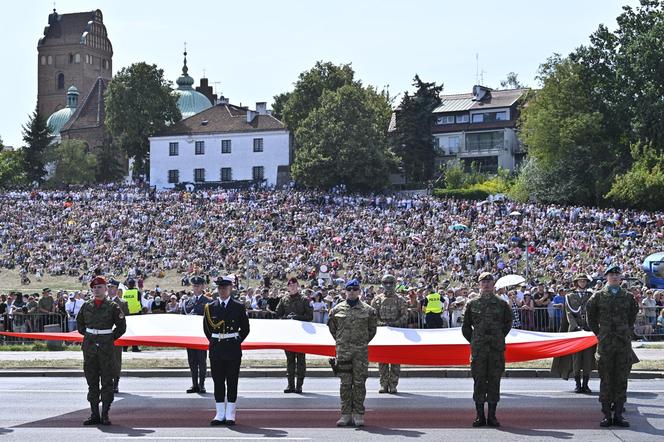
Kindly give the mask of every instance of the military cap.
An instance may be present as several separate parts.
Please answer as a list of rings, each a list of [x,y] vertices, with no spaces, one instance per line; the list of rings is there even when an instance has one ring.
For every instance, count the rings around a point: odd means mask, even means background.
[[[352,288],[359,287],[360,285],[359,281],[356,279],[352,279],[348,281],[347,281],[345,285],[346,290],[347,289]]]
[[[120,282],[112,278],[108,281],[108,285],[110,286],[119,287],[120,283]]]
[[[49,288],[45,288],[41,291],[44,292],[42,293],[51,292],[51,289]]]
[[[234,284],[234,280],[232,277],[228,276],[220,276],[216,279],[215,283],[218,287],[227,286],[231,286]]]
[[[199,275],[192,277],[191,280],[190,280],[193,285],[201,285],[205,284],[205,279],[201,276],[197,276]]]
[[[492,280],[494,279],[492,274],[489,272],[484,272],[480,274],[478,278],[478,282],[484,280]]]
[[[582,273],[579,273],[575,275],[572,281],[575,282],[579,280],[585,280],[589,281],[590,279],[587,275]]]
[[[93,288],[98,285],[105,285],[107,284],[107,280],[104,277],[100,276],[96,276],[96,277],[92,279],[90,283],[90,287]]]
[[[621,268],[617,265],[611,265],[605,270],[604,275],[606,275],[610,273],[614,273],[619,274],[621,273]]]
[[[382,277],[381,282],[384,284],[393,284],[396,282],[396,278],[392,275],[390,274],[386,274]]]

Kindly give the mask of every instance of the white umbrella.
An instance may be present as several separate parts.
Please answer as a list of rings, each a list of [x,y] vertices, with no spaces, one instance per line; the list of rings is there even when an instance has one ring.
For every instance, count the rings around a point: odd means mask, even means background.
[[[525,282],[525,278],[519,275],[514,274],[510,274],[502,277],[497,280],[495,286],[496,289],[500,289],[503,288],[517,285]]]
[[[517,211],[514,211],[510,213],[510,216],[521,216],[521,213]]]

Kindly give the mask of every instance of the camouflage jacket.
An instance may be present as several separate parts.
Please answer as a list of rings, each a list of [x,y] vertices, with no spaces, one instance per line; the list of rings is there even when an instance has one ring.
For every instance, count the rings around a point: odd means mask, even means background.
[[[480,349],[505,350],[505,337],[511,329],[513,320],[513,315],[510,307],[506,302],[494,295],[491,296],[481,296],[472,300],[467,303],[463,320],[462,331],[465,338],[471,345],[471,349]]]
[[[125,316],[118,305],[106,298],[99,308],[95,307],[94,298],[83,304],[76,318],[78,332],[84,336],[84,340],[91,339],[97,342],[111,342],[122,336],[126,330],[126,321]],[[112,334],[101,335],[92,335],[86,332],[86,328],[97,329],[111,329],[115,326]]]
[[[282,296],[276,308],[275,313],[278,318],[287,318],[289,314],[293,313],[294,315],[292,319],[303,321],[313,321],[313,310],[308,299],[300,294],[293,296],[289,295]]]
[[[377,320],[376,311],[369,305],[360,301],[352,308],[345,300],[335,306],[330,312],[329,316],[328,325],[329,330],[336,342],[337,356],[354,352],[358,350],[367,350],[369,342],[373,339],[377,330]]]
[[[408,317],[408,307],[406,301],[401,297],[395,294],[380,294],[372,301],[371,305],[376,311],[378,318],[378,325],[381,326],[405,327],[407,325]]]
[[[590,328],[597,336],[600,344],[604,342],[621,341],[624,343],[630,343],[635,322],[638,311],[638,306],[634,298],[621,287],[615,296],[609,290],[608,284],[590,297],[586,307],[588,324]]]

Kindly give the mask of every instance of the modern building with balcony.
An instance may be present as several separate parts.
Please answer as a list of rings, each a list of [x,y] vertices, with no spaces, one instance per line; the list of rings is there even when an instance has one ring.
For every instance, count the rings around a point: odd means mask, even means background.
[[[435,118],[432,130],[435,141],[438,165],[458,158],[469,167],[474,162],[482,172],[496,172],[498,168],[513,170],[519,166],[526,154],[517,136],[516,127],[520,105],[529,89],[494,90],[481,86],[474,86],[472,94],[444,95],[440,106],[433,111]]]

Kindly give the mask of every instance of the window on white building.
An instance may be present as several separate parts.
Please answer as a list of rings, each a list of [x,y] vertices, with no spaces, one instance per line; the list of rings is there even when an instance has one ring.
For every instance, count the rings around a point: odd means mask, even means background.
[[[455,120],[455,116],[450,116],[446,115],[444,116],[438,116],[436,122],[437,125],[452,124],[454,124]]]
[[[230,154],[231,152],[231,140],[227,139],[229,140],[222,140],[221,143],[221,153],[224,154]]]
[[[221,168],[220,178],[222,182],[226,181],[232,181],[232,168]]]
[[[179,170],[169,170],[168,173],[168,183],[172,183],[175,184],[179,183]]]
[[[256,181],[260,181],[264,179],[264,167],[262,166],[256,166],[252,168],[252,179]]]
[[[205,152],[205,146],[204,141],[195,141],[195,155],[203,155]]]
[[[179,143],[177,142],[170,142],[169,145],[169,156],[178,156],[179,154]]]
[[[205,169],[203,168],[197,168],[195,169],[194,170],[194,181],[197,182],[205,182]]]
[[[459,152],[460,142],[460,137],[458,136],[451,136],[449,137],[448,138],[448,149],[450,153],[457,153]]]
[[[468,123],[469,121],[469,115],[465,114],[467,115],[457,115],[456,118],[456,122],[457,124],[464,123]]]
[[[491,112],[477,113],[472,115],[472,122],[475,123],[489,122],[502,121],[508,121],[507,111],[500,111],[498,112]]]
[[[263,152],[263,138],[256,138],[254,139],[253,140],[253,152]]]

